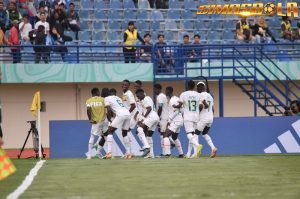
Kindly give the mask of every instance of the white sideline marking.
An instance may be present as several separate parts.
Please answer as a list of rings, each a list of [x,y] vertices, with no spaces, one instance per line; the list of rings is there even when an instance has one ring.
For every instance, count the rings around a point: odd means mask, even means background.
[[[7,199],[16,199],[20,197],[20,195],[24,193],[25,191],[32,183],[39,170],[43,165],[46,161],[47,160],[40,160],[40,161],[36,163],[36,164],[31,170],[24,180],[23,181],[21,185],[15,190],[7,196]]]

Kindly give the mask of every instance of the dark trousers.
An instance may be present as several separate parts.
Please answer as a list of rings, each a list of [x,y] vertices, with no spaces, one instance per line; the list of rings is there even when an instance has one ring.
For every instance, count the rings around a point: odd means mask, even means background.
[[[49,56],[50,58],[49,52],[36,52],[35,59],[35,63],[39,63],[41,58],[44,60],[44,63],[48,63],[49,61]]]
[[[77,41],[78,39],[78,31],[80,31],[80,27],[76,24],[69,24],[70,29],[74,32],[75,32],[75,37]]]
[[[135,57],[136,53],[136,49],[132,48],[134,49],[131,49],[123,48],[124,57],[125,61],[125,63],[131,63],[129,62],[134,63],[136,62],[136,55]]]
[[[20,63],[21,61],[21,54],[20,49],[11,49],[12,54],[13,58],[13,63]]]

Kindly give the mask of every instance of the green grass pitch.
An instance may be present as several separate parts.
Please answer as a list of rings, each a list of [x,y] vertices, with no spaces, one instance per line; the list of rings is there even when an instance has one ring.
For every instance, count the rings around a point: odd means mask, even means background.
[[[146,199],[155,199],[178,198],[182,199],[191,198],[238,198],[289,199],[300,199],[300,155],[263,155],[261,156],[220,156],[214,159],[203,157],[199,159],[146,159],[138,158],[130,160],[117,159],[105,160],[94,159],[90,160],[80,159],[51,159],[46,162],[37,175],[33,183],[20,198],[69,198],[73,199],[86,198],[102,198],[133,199],[137,198]],[[29,172],[34,165],[36,160],[13,160],[18,170],[15,174],[0,182],[0,198],[4,198],[18,186]]]

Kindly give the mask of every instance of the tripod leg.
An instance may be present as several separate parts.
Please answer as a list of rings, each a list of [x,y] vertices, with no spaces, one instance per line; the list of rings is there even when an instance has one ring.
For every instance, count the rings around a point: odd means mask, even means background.
[[[20,149],[20,154],[18,155],[18,159],[20,159],[21,155],[24,150],[26,144],[30,135],[31,131],[31,128],[28,132],[26,139],[23,145],[21,151]]]

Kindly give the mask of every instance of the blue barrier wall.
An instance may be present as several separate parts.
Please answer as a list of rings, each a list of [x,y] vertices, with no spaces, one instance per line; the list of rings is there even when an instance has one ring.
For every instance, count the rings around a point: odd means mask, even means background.
[[[211,129],[210,134],[215,144],[219,150],[219,154],[253,154],[276,153],[300,153],[300,117],[247,117],[245,118],[216,118]],[[80,157],[84,157],[88,147],[88,142],[90,134],[90,124],[86,121],[50,121],[50,158]],[[115,142],[113,149],[114,155],[119,156],[126,152],[122,140],[121,132],[117,132],[114,136]],[[141,144],[136,135],[134,130],[131,137],[133,146],[133,151],[136,155],[140,155],[139,149]],[[161,155],[160,139],[159,134],[156,132],[153,137],[154,143],[154,149],[155,155]],[[179,136],[181,140],[184,152],[186,153],[188,144],[185,132],[182,129]],[[199,140],[204,146],[203,150],[204,154],[210,154],[210,149],[202,137],[200,135]],[[176,148],[172,150],[173,153],[177,154]]]

